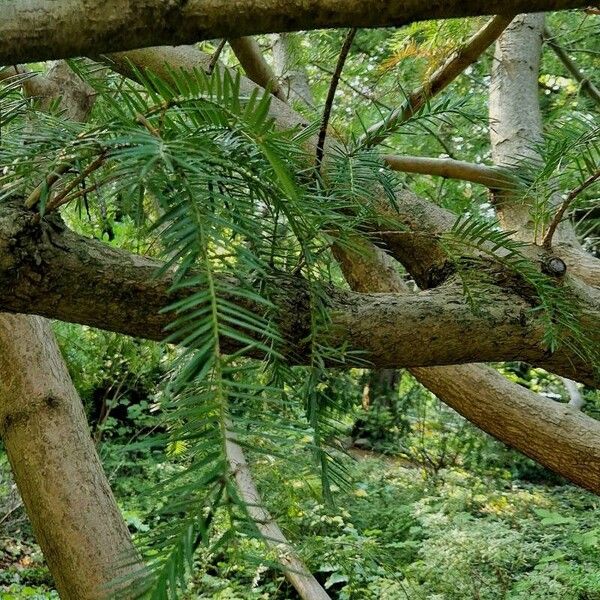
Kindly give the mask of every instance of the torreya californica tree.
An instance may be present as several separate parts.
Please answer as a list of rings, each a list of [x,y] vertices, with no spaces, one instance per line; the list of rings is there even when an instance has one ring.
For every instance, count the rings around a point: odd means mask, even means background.
[[[448,2],[434,10],[413,2],[388,2],[384,11],[368,2],[258,2],[244,12],[236,4],[198,0],[179,7],[157,0],[140,3],[135,12],[118,0],[92,7],[74,0],[49,3],[9,0],[0,6],[0,62],[6,64],[1,100],[0,309],[85,324],[140,337],[181,344],[164,408],[170,420],[171,439],[190,443],[188,470],[164,492],[173,494],[173,522],[167,531],[151,532],[167,546],[145,569],[135,556],[92,447],[79,406],[45,321],[32,317],[3,316],[0,430],[35,530],[63,597],[98,598],[121,575],[164,596],[175,593],[177,578],[190,570],[193,553],[201,543],[212,544],[211,525],[218,511],[228,508],[232,527],[260,535],[303,598],[328,597],[294,553],[262,505],[241,448],[252,445],[262,419],[285,425],[280,409],[284,383],[295,382],[298,402],[305,406],[326,493],[341,473],[326,445],[337,403],[328,391],[331,372],[349,367],[406,368],[424,385],[476,425],[581,486],[600,492],[599,423],[574,408],[553,402],[511,382],[483,363],[521,360],[589,386],[598,386],[600,326],[600,262],[586,251],[567,217],[600,178],[600,132],[586,113],[544,136],[537,83],[545,16],[515,14],[523,10],[556,10],[586,6],[579,2],[513,2],[454,46],[414,91],[397,93],[394,105],[347,138],[331,123],[345,62],[357,32],[351,28],[333,72],[323,119],[308,97],[273,70],[253,35],[329,27],[400,26],[418,20],[491,14],[497,4]],[[446,127],[450,115],[468,116],[462,104],[438,96],[495,44],[489,91],[489,131],[494,164],[486,167],[453,158],[396,155],[394,134]],[[77,203],[124,202],[141,225],[152,224],[164,249],[162,256],[144,257],[73,232],[58,215]],[[488,188],[498,223],[470,209],[450,210],[411,191],[393,171],[467,180]],[[212,39],[226,38],[249,79],[228,70],[219,59],[192,46],[156,46]],[[91,93],[64,62],[44,77],[14,64],[76,56],[92,57],[70,65],[95,88]],[[96,556],[102,569],[67,569],[70,555],[78,565]],[[52,494],[57,511],[44,513],[43,492]],[[54,495],[46,479],[60,479],[65,488]],[[63,525],[77,513],[81,521],[71,534]],[[32,458],[51,454],[53,472]],[[97,99],[94,117],[85,124],[92,96]],[[348,285],[330,275],[338,266]],[[36,371],[49,374],[33,386]],[[597,101],[589,84],[580,90]],[[58,451],[78,444],[78,454]]]

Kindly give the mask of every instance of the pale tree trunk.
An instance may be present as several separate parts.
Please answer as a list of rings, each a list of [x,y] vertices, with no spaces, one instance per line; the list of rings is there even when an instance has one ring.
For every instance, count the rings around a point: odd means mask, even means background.
[[[544,14],[528,14],[517,16],[497,41],[493,62],[489,98],[490,137],[492,146],[492,155],[495,165],[508,170],[523,167],[533,170],[540,161],[537,146],[543,142],[542,116],[540,111],[538,78],[544,26]],[[514,238],[527,242],[540,241],[543,233],[535,230],[535,224],[531,215],[532,202],[514,196],[510,189],[497,194],[495,201],[497,214],[502,227],[507,231],[515,231]],[[557,230],[556,241],[578,246],[574,232],[568,223],[562,223]],[[560,203],[560,195],[554,192],[550,198],[550,205]]]
[[[274,69],[275,73],[281,83],[281,86],[287,98],[291,101],[299,100],[309,106],[314,107],[314,98],[308,80],[307,72],[299,62],[298,49],[294,47],[297,40],[292,33],[281,33],[276,36],[273,47]]]
[[[116,588],[120,597],[126,596],[120,578],[131,579],[142,567],[125,523],[119,511],[94,446],[80,399],[72,383],[49,322],[43,318],[25,315],[0,313],[0,434],[5,445],[17,485],[36,536],[61,598],[82,600],[112,597]],[[38,74],[23,81],[25,94],[37,98],[44,110],[57,101],[65,118],[80,121],[86,120],[93,104],[93,91],[62,60],[52,64],[46,75]]]
[[[73,386],[48,321],[40,317],[2,314],[0,318],[0,431],[14,475],[35,535],[43,553],[61,598],[76,600],[93,600],[110,597],[112,583],[131,572],[138,563],[129,533],[112,494],[91,438],[81,402]]]

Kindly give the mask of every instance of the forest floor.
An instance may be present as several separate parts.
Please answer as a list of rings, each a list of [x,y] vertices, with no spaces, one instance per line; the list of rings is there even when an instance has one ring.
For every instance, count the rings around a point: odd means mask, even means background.
[[[253,468],[270,507],[319,580],[335,599],[496,600],[500,599],[555,600],[600,600],[600,498],[572,486],[513,479],[508,473],[474,473],[455,466],[428,473],[426,469],[405,466],[407,461],[355,448],[349,453],[360,459],[347,461],[351,480],[348,489],[336,490],[336,504],[329,506],[311,491],[311,482],[295,473],[292,466],[264,457],[253,462]],[[39,549],[35,542],[9,473],[6,457],[0,453],[0,600],[58,598]],[[217,556],[200,554],[197,573],[184,597],[221,600],[271,599],[278,600],[297,598],[280,573],[265,561],[247,559],[249,555],[261,556],[258,540],[245,540]],[[146,489],[161,477],[160,467],[152,453],[128,453],[117,443],[106,443],[101,452],[128,525],[134,535],[147,530],[155,521]],[[280,486],[286,477],[291,485]]]

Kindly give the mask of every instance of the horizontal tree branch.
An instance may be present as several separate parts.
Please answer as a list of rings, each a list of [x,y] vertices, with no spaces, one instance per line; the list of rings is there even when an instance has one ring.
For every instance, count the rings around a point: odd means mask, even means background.
[[[383,367],[427,366],[482,361],[522,360],[545,367],[572,379],[593,385],[595,377],[592,367],[566,348],[549,355],[542,345],[543,327],[530,310],[532,300],[499,286],[490,291],[489,297],[476,314],[465,302],[461,287],[451,285],[411,297],[394,294],[361,294],[332,288],[326,301],[330,322],[319,341],[334,348],[345,348],[355,354],[346,354],[347,366],[355,365]],[[73,233],[54,217],[35,223],[35,215],[14,202],[0,204],[0,311],[35,314],[156,340],[165,340],[165,327],[175,319],[172,313],[162,313],[161,309],[193,291],[188,288],[172,295],[173,273],[158,274],[159,262],[118,249]],[[281,350],[292,363],[303,364],[309,360],[307,337],[312,329],[309,292],[302,281],[282,276],[273,281],[278,293],[276,300],[276,317],[285,342]],[[594,304],[587,307],[584,326],[596,337],[600,337],[600,308]],[[222,346],[225,352],[238,350],[237,343],[223,339]],[[262,313],[259,307],[248,304],[245,309]],[[239,303],[239,297],[233,293],[229,301]],[[333,361],[330,366],[342,366]]]
[[[422,174],[467,181],[483,185],[492,189],[513,189],[517,188],[517,182],[507,173],[498,168],[461,161],[449,158],[436,158],[409,156],[384,155],[383,159],[390,168],[397,171]]]
[[[111,52],[158,45],[190,44],[203,40],[218,38],[236,38],[255,34],[342,27],[377,27],[400,26],[414,21],[493,14],[499,10],[499,3],[488,0],[450,0],[445,2],[425,3],[419,0],[391,0],[383,3],[377,0],[258,0],[243,3],[230,0],[188,0],[180,3],[169,0],[107,0],[100,2],[89,0],[4,0],[0,5],[0,64],[12,64]],[[586,7],[586,0],[506,0],[501,7],[505,15],[522,12],[547,11]]]

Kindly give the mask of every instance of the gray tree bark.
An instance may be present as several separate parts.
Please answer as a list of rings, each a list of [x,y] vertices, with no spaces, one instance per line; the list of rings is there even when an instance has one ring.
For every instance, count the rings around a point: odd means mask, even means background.
[[[501,281],[479,313],[475,314],[465,300],[460,284],[451,280],[445,285],[411,298],[390,294],[362,294],[331,288],[328,306],[330,326],[323,334],[323,342],[338,347],[346,347],[362,352],[360,360],[367,360],[379,368],[456,364],[475,361],[521,360],[545,367],[569,378],[591,384],[596,380],[593,367],[565,347],[549,356],[542,344],[544,327],[535,314],[529,311],[532,299],[519,284],[505,287],[501,272]],[[0,309],[9,312],[26,312],[156,340],[166,339],[164,328],[175,319],[173,314],[159,311],[191,290],[170,294],[173,273],[155,276],[161,263],[75,234],[58,221],[34,223],[35,214],[5,201],[0,207]],[[287,342],[282,352],[300,362],[309,357],[306,339],[311,322],[307,288],[303,281],[291,278],[278,281],[279,326]],[[573,291],[585,301],[584,323],[595,340],[600,338],[600,294],[573,282]],[[223,349],[227,352],[238,349],[231,341],[223,340]],[[245,308],[260,313],[260,308],[248,303]],[[240,299],[234,296],[230,300],[238,304]]]

